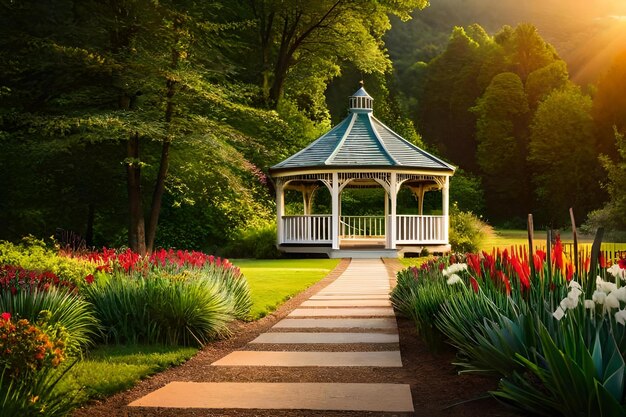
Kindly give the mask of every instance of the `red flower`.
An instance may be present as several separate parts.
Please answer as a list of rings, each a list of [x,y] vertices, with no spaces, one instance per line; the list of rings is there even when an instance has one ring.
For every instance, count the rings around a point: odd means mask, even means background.
[[[603,252],[600,252],[599,257],[599,264],[602,269],[606,268],[606,262],[605,257]]]
[[[546,252],[541,250],[537,250],[536,253],[537,257],[538,255],[539,257],[542,262],[546,260]]]
[[[93,274],[90,274],[85,277],[85,281],[89,284],[92,284],[94,282],[94,278]]]
[[[626,269],[626,258],[621,258],[620,260],[619,258],[618,264],[621,269]]]
[[[11,314],[7,312],[5,312],[0,315],[0,317],[5,321],[9,321],[11,318]]]
[[[568,282],[571,281],[573,276],[574,272],[573,264],[569,263],[571,264],[567,264],[566,269],[566,279]]]
[[[508,278],[502,271],[498,270],[497,272],[496,270],[496,274],[505,287],[506,294],[509,295],[511,294],[511,289],[510,282]]]
[[[526,274],[527,271],[525,267],[524,269],[521,264],[517,258],[512,258],[511,261],[512,265],[514,269],[517,274],[521,284],[524,288],[528,289],[530,288],[530,284],[529,275]]]
[[[470,282],[473,289],[475,293],[478,293],[479,291],[479,286],[478,282],[474,277],[470,277]]]
[[[467,254],[467,262],[474,272],[475,272],[477,276],[481,276],[482,275],[479,258],[477,254]]]
[[[556,242],[554,248],[554,259],[555,267],[558,269],[562,270],[563,266],[563,248],[562,243],[560,239],[561,238],[557,236]]]

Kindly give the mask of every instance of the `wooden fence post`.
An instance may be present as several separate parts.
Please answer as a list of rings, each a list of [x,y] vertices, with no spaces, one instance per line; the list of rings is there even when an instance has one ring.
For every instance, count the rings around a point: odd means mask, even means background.
[[[573,212],[573,208],[569,208],[573,238],[573,247],[574,261],[575,271],[578,277],[579,267],[578,244],[577,232],[574,214]]]
[[[529,262],[532,274],[534,275],[536,272],[534,269],[534,261],[533,257],[534,253],[534,233],[533,216],[532,214],[528,214],[527,228],[528,232],[529,258]]]

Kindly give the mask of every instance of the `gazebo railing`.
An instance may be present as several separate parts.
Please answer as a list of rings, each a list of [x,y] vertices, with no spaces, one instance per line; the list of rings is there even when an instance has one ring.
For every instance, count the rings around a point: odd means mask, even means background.
[[[396,215],[396,222],[397,231],[396,236],[396,242],[401,244],[406,243],[446,243],[445,224],[445,216],[421,215]]]
[[[312,244],[318,243],[327,244],[333,242],[332,215],[291,215],[282,217],[282,232],[281,243],[290,244]],[[396,244],[443,244],[447,242],[445,216],[396,215]],[[341,216],[339,227],[339,237],[346,240],[353,239],[382,238],[386,236],[386,216]]]
[[[282,216],[283,226],[283,232],[282,243],[332,243],[332,215],[295,215],[293,216]]]
[[[344,239],[356,239],[360,238],[385,237],[385,216],[341,216],[340,223],[340,236]]]

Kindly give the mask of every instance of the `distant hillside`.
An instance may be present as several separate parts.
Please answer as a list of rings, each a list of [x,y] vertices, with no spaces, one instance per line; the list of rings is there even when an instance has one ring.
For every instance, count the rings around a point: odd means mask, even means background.
[[[621,0],[432,0],[430,6],[424,10],[415,12],[411,21],[404,23],[394,18],[392,29],[385,38],[389,53],[400,74],[417,61],[428,61],[443,49],[454,26],[466,26],[477,22],[492,34],[505,25],[513,26],[523,22],[533,23],[538,29],[543,38],[553,45],[561,56],[568,64],[572,79],[582,85],[594,83],[610,64],[616,53],[626,49],[626,1]]]

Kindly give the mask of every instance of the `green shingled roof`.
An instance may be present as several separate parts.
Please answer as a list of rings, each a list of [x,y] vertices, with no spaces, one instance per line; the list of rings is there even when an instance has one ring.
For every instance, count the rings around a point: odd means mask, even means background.
[[[302,150],[269,169],[273,171],[299,169],[330,168],[335,167],[350,168],[367,166],[381,168],[389,167],[421,169],[444,171],[454,171],[454,167],[405,140],[373,116],[371,108],[352,107],[349,116],[328,132]],[[370,97],[362,87],[351,97]]]

